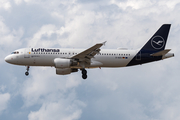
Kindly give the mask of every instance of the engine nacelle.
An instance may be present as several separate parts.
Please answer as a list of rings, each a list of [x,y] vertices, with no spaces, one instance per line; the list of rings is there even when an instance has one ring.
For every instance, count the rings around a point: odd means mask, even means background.
[[[67,59],[57,58],[55,60],[54,58],[54,63],[56,68],[70,68],[70,66],[74,66],[78,64],[78,62],[71,59]]]
[[[71,74],[73,72],[77,72],[78,70],[78,69],[64,68],[56,68],[56,74],[60,75],[64,75]]]

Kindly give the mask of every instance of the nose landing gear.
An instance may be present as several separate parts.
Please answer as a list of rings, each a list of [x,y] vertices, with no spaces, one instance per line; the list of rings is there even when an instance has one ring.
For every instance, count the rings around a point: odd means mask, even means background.
[[[27,76],[29,75],[29,71],[28,73],[30,66],[27,66],[26,70],[27,70],[25,73],[26,77]]]
[[[84,69],[82,69],[82,77],[83,79],[87,79],[87,71]]]

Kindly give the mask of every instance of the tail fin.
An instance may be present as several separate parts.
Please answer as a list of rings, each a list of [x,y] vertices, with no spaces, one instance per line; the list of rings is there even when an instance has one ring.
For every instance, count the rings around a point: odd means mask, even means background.
[[[172,24],[163,24],[159,29],[149,40],[142,48],[141,51],[152,53],[157,52],[164,50],[168,36],[171,25]]]

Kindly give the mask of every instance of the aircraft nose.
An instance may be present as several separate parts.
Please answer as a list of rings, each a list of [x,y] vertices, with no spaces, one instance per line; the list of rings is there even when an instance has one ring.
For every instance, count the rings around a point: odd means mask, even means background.
[[[11,58],[10,56],[6,56],[5,59],[5,60],[8,64],[9,62],[10,64]]]

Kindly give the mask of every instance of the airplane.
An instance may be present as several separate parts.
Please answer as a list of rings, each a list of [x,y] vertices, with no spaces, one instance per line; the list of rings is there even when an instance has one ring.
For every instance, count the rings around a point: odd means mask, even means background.
[[[87,72],[86,68],[93,68],[110,67],[114,68],[119,67],[125,67],[144,64],[147,63],[162,60],[167,58],[174,57],[174,53],[170,53],[168,52],[172,49],[165,49],[165,47],[170,29],[171,25],[172,24],[163,24],[141,49],[134,50],[130,50],[122,48],[114,49],[100,49],[105,43],[106,42],[96,44],[93,46],[87,49],[75,49],[47,48],[42,48],[44,47],[36,48],[24,48],[16,50],[6,57],[5,56],[5,61],[10,64],[26,66],[26,70],[25,75],[28,76],[29,74],[29,70],[30,66],[48,66],[55,67],[56,69],[56,74],[59,75],[65,75],[70,74],[74,72],[78,72],[79,68],[80,69],[82,74],[82,78],[85,79],[87,78]]]

